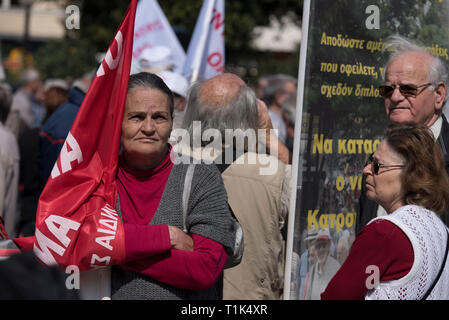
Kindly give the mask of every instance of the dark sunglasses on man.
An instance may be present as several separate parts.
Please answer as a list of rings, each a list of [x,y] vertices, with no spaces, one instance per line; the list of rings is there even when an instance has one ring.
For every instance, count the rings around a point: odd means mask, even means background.
[[[391,96],[396,88],[397,87],[398,87],[401,94],[406,97],[415,97],[419,95],[420,93],[424,91],[424,89],[433,84],[429,83],[425,83],[427,84],[417,85],[412,84],[392,85],[384,85],[379,87],[379,92],[382,97],[386,98]],[[422,91],[418,89],[423,88]]]

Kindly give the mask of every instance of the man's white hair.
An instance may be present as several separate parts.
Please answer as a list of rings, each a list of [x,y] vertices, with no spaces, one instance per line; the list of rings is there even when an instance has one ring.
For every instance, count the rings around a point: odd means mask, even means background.
[[[427,54],[433,58],[429,64],[428,77],[428,82],[431,83],[433,88],[437,88],[438,84],[443,81],[448,86],[448,78],[449,78],[447,69],[445,65],[440,58],[434,55],[423,46],[416,43],[410,40],[405,38],[398,35],[394,35],[387,38],[385,44],[383,48],[383,52],[390,52],[389,57],[382,74],[384,81],[387,67],[394,59],[403,54],[411,52],[418,52]],[[449,90],[447,90],[445,100],[447,100],[449,94]]]

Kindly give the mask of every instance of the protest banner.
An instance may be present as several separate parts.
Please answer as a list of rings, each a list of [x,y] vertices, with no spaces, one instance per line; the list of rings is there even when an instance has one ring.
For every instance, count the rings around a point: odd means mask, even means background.
[[[150,48],[163,47],[169,49],[170,53],[166,59],[169,64],[173,65],[173,71],[177,73],[182,73],[186,59],[186,54],[176,35],[161,8],[156,0],[141,0],[138,4],[137,8],[134,32],[133,57],[132,73],[139,71],[138,60],[144,50]]]
[[[193,35],[190,41],[185,65],[183,75],[191,82],[198,80],[205,80],[224,72],[225,56],[224,31],[225,27],[225,21],[224,0],[204,0],[194,31]]]
[[[354,240],[358,213],[358,201],[362,187],[362,170],[369,155],[376,150],[387,124],[387,118],[383,100],[377,88],[384,83],[382,77],[388,53],[382,50],[388,36],[397,34],[418,42],[430,52],[448,63],[449,33],[449,5],[447,1],[433,1],[413,0],[409,1],[347,0],[329,2],[325,0],[305,0],[304,4],[302,37],[298,83],[297,112],[293,161],[293,178],[288,231],[284,299],[317,299],[339,267],[333,267],[323,274],[317,274],[310,251],[312,239],[319,233],[324,237],[329,236],[330,246],[324,263],[332,262],[334,266],[340,266],[344,261]]]
[[[47,265],[56,264],[62,267],[73,265],[83,271],[120,263],[125,258],[124,235],[122,223],[115,210],[117,198],[116,177],[122,120],[130,70],[135,16],[137,1],[132,0],[127,12],[100,66],[83,102],[39,200],[36,218],[36,228],[34,237],[12,239],[23,250],[29,250],[31,245],[37,258]]]

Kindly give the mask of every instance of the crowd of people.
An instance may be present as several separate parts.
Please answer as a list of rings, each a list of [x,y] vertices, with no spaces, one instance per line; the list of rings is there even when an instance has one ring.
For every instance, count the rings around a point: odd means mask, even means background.
[[[69,86],[68,82],[62,79],[48,79],[44,81],[36,69],[30,68],[23,71],[19,84],[15,89],[6,82],[2,82],[0,86],[2,117],[0,126],[5,132],[2,136],[2,171],[1,214],[7,234],[10,238],[34,235],[35,218],[39,196],[44,187],[47,180],[90,84],[93,73],[88,73],[77,79]]]
[[[118,299],[281,299],[283,291],[286,231],[290,190],[291,161],[296,97],[296,79],[282,74],[264,77],[265,84],[256,91],[236,75],[226,73],[190,86],[186,79],[168,69],[160,69],[156,61],[146,61],[145,65],[130,76],[122,128],[121,153],[117,175],[118,197],[117,207],[125,226],[126,264],[111,268],[111,299]],[[0,91],[2,117],[0,127],[3,131],[1,148],[2,180],[5,184],[1,190],[2,239],[34,235],[38,200],[95,74],[90,72],[70,83],[62,79],[41,79],[38,70],[28,69],[23,72],[19,87],[13,88],[3,81]],[[193,122],[200,122],[203,132],[210,128],[220,129],[225,137],[225,129],[268,129],[268,134],[258,138],[265,147],[256,163],[244,161],[259,150],[234,150],[235,158],[224,166],[195,165],[185,225],[180,220],[183,181],[186,177],[187,166],[173,164],[170,156],[173,150],[185,156],[194,157],[194,150],[186,150],[184,145],[170,145],[172,129],[190,130]],[[244,254],[233,267],[225,267],[234,247],[235,230],[230,222],[230,216],[234,216],[244,233]],[[270,162],[275,162],[275,172],[270,175],[260,175],[260,169]],[[224,142],[217,155],[227,147]],[[236,164],[243,159],[244,165]]]
[[[283,299],[287,221],[291,190],[291,158],[295,127],[296,79],[286,75],[261,76],[256,86],[250,86],[237,75],[226,73],[190,84],[181,76],[145,61],[145,65],[130,76],[121,128],[121,146],[117,175],[117,211],[123,221],[126,252],[125,262],[110,269],[110,299],[259,299]],[[357,220],[357,238],[352,230],[342,230],[338,235],[327,229],[308,229],[305,235],[306,250],[296,255],[293,295],[300,299],[449,299],[449,269],[447,261],[449,242],[448,223],[449,197],[448,122],[441,111],[447,99],[448,73],[442,61],[407,39],[392,36],[386,43],[391,56],[385,67],[384,84],[379,90],[384,99],[386,114],[390,123],[378,148],[369,158],[363,170],[363,181]],[[3,82],[0,87],[0,217],[0,236],[14,238],[33,234],[38,200],[93,78],[92,71],[70,84],[61,79],[41,80],[37,70],[25,70],[16,91]],[[235,133],[261,130],[266,134],[256,135],[258,144],[235,144],[226,139],[230,129],[234,132],[233,142],[241,138]],[[200,144],[173,137],[174,129],[180,129],[193,139],[199,124]],[[192,164],[175,160],[183,157],[203,160]],[[239,246],[243,248],[242,255],[229,264]],[[369,270],[375,270],[374,284],[369,283]],[[271,169],[269,174],[260,174],[267,166]]]

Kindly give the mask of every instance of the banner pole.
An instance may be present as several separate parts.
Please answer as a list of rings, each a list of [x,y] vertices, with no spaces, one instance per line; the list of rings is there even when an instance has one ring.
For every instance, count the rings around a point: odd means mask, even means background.
[[[286,248],[285,275],[284,276],[284,300],[290,300],[291,276],[291,269],[293,251],[294,231],[296,211],[296,201],[298,192],[302,187],[302,179],[298,179],[299,175],[302,174],[302,160],[300,156],[301,146],[302,119],[303,113],[304,91],[304,87],[306,64],[309,27],[310,5],[310,0],[305,0],[303,6],[303,13],[301,43],[299,61],[297,97],[297,101],[294,140],[294,145],[292,163],[292,168],[291,191],[289,212],[288,219],[288,230]]]
[[[201,66],[201,60],[203,56],[206,44],[208,33],[209,26],[211,21],[213,9],[215,5],[215,0],[204,0],[209,2],[207,8],[206,6],[205,19],[203,20],[202,31],[200,37],[199,46],[198,44],[199,49],[196,52],[193,62],[193,71],[192,75],[190,79],[190,83],[194,83],[197,80]],[[201,15],[198,17],[201,18]]]

